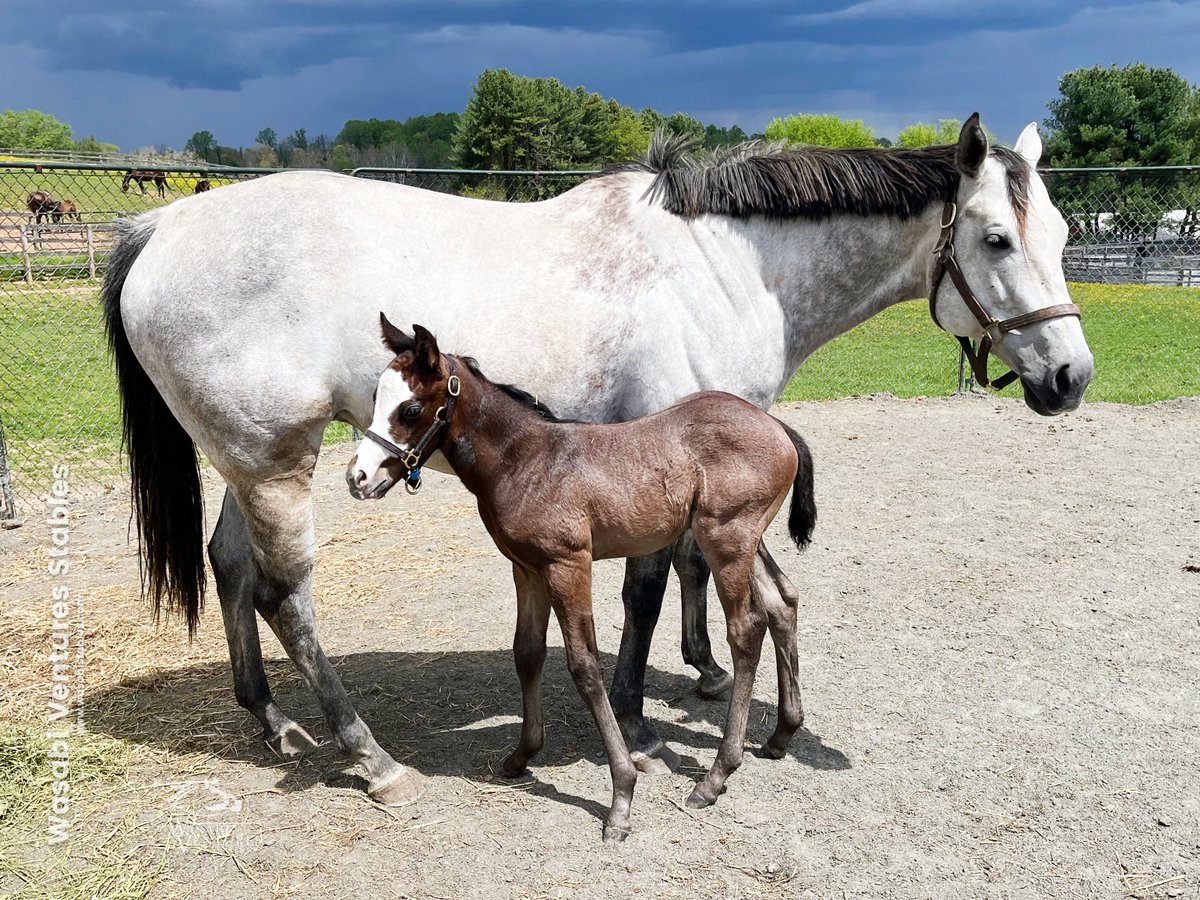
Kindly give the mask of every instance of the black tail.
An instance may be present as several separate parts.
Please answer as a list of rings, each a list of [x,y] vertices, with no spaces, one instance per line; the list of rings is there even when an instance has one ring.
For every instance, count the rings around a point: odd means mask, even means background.
[[[119,240],[109,259],[101,294],[105,323],[122,402],[123,431],[122,442],[128,455],[132,482],[131,499],[140,543],[142,591],[151,598],[157,621],[165,599],[167,607],[184,615],[191,636],[198,625],[206,581],[203,559],[203,502],[198,459],[194,442],[178,422],[132,351],[122,320],[121,295],[128,272],[154,232],[154,221],[143,218],[123,223]]]
[[[780,423],[795,447],[798,459],[797,473],[794,480],[791,504],[788,521],[789,533],[798,548],[803,549],[810,543],[817,516],[814,492],[813,460],[810,450],[802,437],[785,423]]]

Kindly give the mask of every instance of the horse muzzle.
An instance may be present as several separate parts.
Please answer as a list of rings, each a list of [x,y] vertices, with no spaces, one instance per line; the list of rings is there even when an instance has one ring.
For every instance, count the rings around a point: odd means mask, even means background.
[[[1030,409],[1042,416],[1054,416],[1073,411],[1080,406],[1086,389],[1093,376],[1094,366],[1090,353],[1085,360],[1064,364],[1040,381],[1021,378],[1025,402]]]
[[[381,500],[398,481],[382,467],[376,471],[374,478],[369,477],[363,470],[357,466],[357,455],[347,467],[346,478],[350,494],[357,500]]]

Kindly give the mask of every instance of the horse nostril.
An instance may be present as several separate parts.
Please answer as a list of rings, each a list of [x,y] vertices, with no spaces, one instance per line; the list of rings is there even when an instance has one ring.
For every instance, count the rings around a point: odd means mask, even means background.
[[[1058,371],[1055,376],[1054,381],[1055,388],[1059,396],[1065,396],[1072,390],[1072,383],[1069,371],[1069,365],[1065,364]]]
[[[362,470],[358,470],[356,478],[358,486],[361,488],[366,486],[368,479],[366,473]]]

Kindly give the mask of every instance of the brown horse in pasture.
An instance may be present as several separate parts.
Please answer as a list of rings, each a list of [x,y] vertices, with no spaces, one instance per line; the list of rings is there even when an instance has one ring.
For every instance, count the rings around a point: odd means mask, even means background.
[[[51,215],[53,222],[60,223],[65,220],[68,222],[73,219],[77,222],[81,223],[82,219],[81,215],[75,202],[69,199],[65,199],[52,204]]]
[[[45,219],[50,217],[54,214],[57,202],[50,193],[42,190],[31,192],[27,197],[27,209],[34,216],[35,224],[41,224]]]
[[[380,313],[384,343],[396,356],[379,381],[371,427],[347,469],[347,478],[359,497],[379,499],[399,480],[412,492],[420,488],[420,468],[437,450],[476,498],[481,517],[499,550],[512,562],[519,613],[513,651],[523,694],[524,719],[519,744],[502,764],[505,777],[519,776],[544,743],[541,682],[549,614],[553,608],[562,630],[569,672],[599,727],[610,764],[614,798],[604,828],[605,841],[621,841],[630,831],[630,810],[637,772],[605,692],[592,613],[591,581],[593,559],[642,556],[673,545],[689,528],[712,570],[726,621],[735,674],[725,732],[712,768],[686,801],[693,809],[712,805],[741,761],[755,674],[767,629],[776,647],[779,719],[762,753],[780,759],[802,720],[796,641],[798,595],[763,544],[763,535],[793,488],[788,528],[798,547],[808,544],[816,518],[811,454],[802,438],[762,410],[728,393],[698,392],[662,412],[619,424],[561,422],[527,392],[486,380],[473,360],[441,354],[434,336],[417,324],[412,337],[396,328]],[[400,777],[419,778],[408,769]]]
[[[166,172],[162,170],[132,169],[127,172],[123,179],[121,192],[128,192],[131,182],[137,184],[143,196],[147,194],[146,183],[151,181],[156,185],[158,198],[165,198],[165,188],[167,179]]]

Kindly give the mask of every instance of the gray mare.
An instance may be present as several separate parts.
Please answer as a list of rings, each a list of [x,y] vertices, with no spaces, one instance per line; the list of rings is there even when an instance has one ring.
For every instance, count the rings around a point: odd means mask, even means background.
[[[420,794],[420,775],[392,760],[359,717],[318,642],[311,592],[315,541],[309,488],[323,433],[332,418],[367,428],[376,382],[392,356],[379,340],[378,316],[429,325],[447,349],[473,353],[492,377],[530,389],[561,415],[590,420],[624,420],[658,410],[697,390],[722,388],[767,409],[814,349],[890,305],[929,294],[943,201],[957,200],[956,258],[979,299],[997,319],[1069,301],[1060,261],[1067,229],[1032,169],[1042,149],[1032,124],[1012,150],[990,148],[974,117],[954,148],[825,151],[751,146],[699,163],[678,144],[656,140],[646,163],[620,167],[549,201],[527,204],[494,203],[311,171],[280,174],[183,199],[127,222],[106,276],[105,310],[120,383],[147,591],[196,622],[204,588],[202,503],[193,447],[200,447],[229,485],[209,549],[228,640],[237,701],[262,721],[266,742],[284,757],[313,746],[312,738],[275,705],[264,673],[255,610],[272,629],[317,697],[339,747],[364,768],[372,797],[395,805]],[[646,658],[673,554],[669,550],[628,563],[624,594],[626,619],[611,701],[643,770],[660,771],[674,760],[641,716]],[[1021,376],[1027,404],[1044,415],[1078,406],[1093,364],[1078,319],[1060,318],[1013,330],[992,351]],[[726,677],[711,659],[704,622],[708,570],[692,547],[674,554],[684,593],[686,656],[717,690]],[[937,319],[951,333],[979,338],[982,330],[951,283],[938,291]]]

